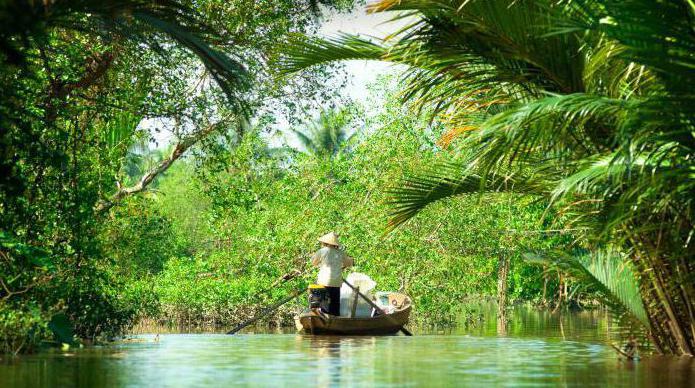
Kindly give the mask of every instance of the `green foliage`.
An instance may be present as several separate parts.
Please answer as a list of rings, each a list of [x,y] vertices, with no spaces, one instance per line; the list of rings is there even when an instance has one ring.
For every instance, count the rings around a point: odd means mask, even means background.
[[[267,267],[241,270],[219,260],[220,254],[195,259],[187,258],[173,259],[168,262],[164,272],[154,279],[156,292],[162,307],[162,317],[172,321],[187,324],[223,324],[227,325],[248,315],[248,313],[268,301],[283,296],[283,290],[274,290],[268,294],[263,293],[275,279],[275,268],[268,264],[260,264],[259,267]],[[268,273],[272,269],[272,275]]]
[[[265,155],[263,139],[250,133],[239,146],[230,153],[226,169],[203,165],[198,184],[210,197],[210,231],[213,241],[192,259],[184,258],[170,261],[155,281],[165,316],[173,320],[216,322],[239,318],[236,314],[279,298],[294,288],[292,284],[264,292],[277,278],[293,269],[308,268],[309,255],[318,248],[316,237],[335,229],[351,256],[356,258],[356,270],[369,274],[377,281],[380,289],[405,291],[416,300],[416,318],[428,324],[456,322],[465,309],[463,302],[474,295],[490,296],[496,293],[496,267],[500,253],[510,255],[513,262],[510,289],[512,299],[539,300],[543,284],[540,269],[520,261],[524,246],[547,248],[554,244],[554,239],[531,233],[506,237],[509,230],[532,231],[538,228],[537,220],[544,208],[511,195],[474,196],[453,200],[426,210],[424,216],[390,235],[385,235],[389,195],[382,186],[398,180],[405,174],[447,157],[433,145],[438,129],[412,117],[396,106],[395,97],[390,97],[386,106],[366,123],[371,130],[360,137],[349,154],[333,160],[308,156],[296,158],[289,162]],[[310,271],[306,281],[314,281],[315,272]],[[380,88],[375,94],[383,95],[387,92]]]
[[[147,198],[135,197],[112,211],[104,224],[103,245],[109,247],[110,258],[114,261],[119,272],[128,278],[136,278],[160,272],[168,259],[181,253],[177,237],[174,233],[172,222],[166,217],[162,215],[157,207],[150,204],[153,200]]]
[[[556,257],[545,257],[530,255],[525,256],[527,261],[540,263],[552,269],[559,270],[575,278],[584,287],[601,294],[617,318],[627,315],[633,324],[641,325],[643,329],[649,330],[650,324],[640,294],[638,280],[632,265],[625,256],[614,250],[600,251],[578,256],[569,256],[561,252]]]
[[[41,307],[33,303],[20,305],[8,305],[5,301],[0,301],[0,352],[16,354],[22,352],[32,352],[37,350],[43,340],[49,337],[49,331],[47,327],[48,318],[44,312],[42,312]]]
[[[370,5],[373,11],[406,11],[417,18],[383,43],[352,37],[294,39],[288,46],[289,57],[280,62],[288,73],[315,64],[347,59],[377,59],[406,65],[404,97],[422,111],[435,113],[451,128],[441,141],[452,146],[457,158],[447,164],[408,177],[394,189],[393,225],[401,224],[432,203],[452,196],[481,191],[529,193],[548,203],[549,211],[557,213],[556,228],[575,231],[578,244],[592,251],[609,244],[628,254],[640,276],[640,291],[658,350],[667,353],[695,355],[692,293],[681,288],[693,289],[692,253],[693,201],[692,157],[695,145],[695,100],[692,92],[695,37],[692,27],[693,5],[690,1],[539,0],[523,1],[383,1]]]
[[[99,268],[82,267],[71,277],[65,278],[63,284],[59,285],[65,294],[66,306],[65,313],[73,324],[73,329],[77,337],[94,342],[101,339],[110,340],[121,335],[132,326],[137,315],[136,304],[121,295],[121,291],[125,286],[123,281],[117,279],[115,274]],[[84,279],[84,281],[75,282],[71,279]]]
[[[306,269],[319,235],[335,229],[361,272],[369,273],[384,290],[403,290],[416,300],[416,319],[430,323],[450,323],[471,312],[461,302],[496,294],[499,257],[510,259],[509,293],[513,299],[539,301],[559,285],[540,268],[521,261],[522,253],[580,246],[590,250],[589,259],[561,258],[545,265],[563,269],[584,285],[572,291],[602,295],[613,308],[625,312],[652,330],[661,351],[692,354],[691,322],[692,264],[688,261],[692,228],[693,83],[691,9],[685,2],[612,1],[380,1],[371,6],[374,11],[402,10],[419,16],[386,43],[345,35],[326,40],[296,36],[316,30],[323,7],[346,9],[353,1],[273,0],[268,2],[226,1],[7,1],[0,4],[0,351],[33,351],[43,342],[106,341],[122,334],[139,318],[150,317],[189,323],[230,324],[313,280],[314,272],[278,287],[278,277],[295,269]],[[295,113],[331,104],[337,88],[324,87],[333,68],[316,67],[291,80],[276,76],[271,59],[293,73],[316,63],[358,58],[388,61],[408,65],[399,95],[435,121],[424,120],[401,108],[392,92],[379,88],[369,111],[327,110],[300,131]],[[268,146],[269,129],[283,113],[308,153],[283,153]],[[159,131],[169,131],[174,145],[153,149]],[[371,110],[358,138],[348,127]],[[119,194],[118,206],[101,213],[98,205]],[[597,255],[607,240],[622,254]],[[288,36],[293,56],[278,57]],[[131,188],[154,171],[147,187]],[[253,115],[255,127],[249,130],[243,118]],[[573,234],[546,232],[554,226]]]
[[[77,339],[96,341],[120,335],[142,314],[156,314],[160,304],[147,282],[163,268],[165,262],[199,237],[183,229],[201,221],[172,224],[171,218],[159,211],[156,195],[126,200],[111,213],[103,214],[97,206],[126,185],[136,182],[164,158],[153,157],[148,147],[158,131],[170,130],[172,140],[208,138],[214,144],[222,136],[235,138],[239,118],[261,111],[266,103],[262,90],[302,91],[330,99],[317,82],[292,88],[265,71],[264,62],[282,35],[314,28],[319,11],[313,4],[346,7],[349,1],[274,1],[255,16],[243,2],[131,1],[36,1],[13,0],[0,2],[0,267],[3,351],[32,351],[41,340],[50,340],[47,324],[53,316],[66,316]],[[162,208],[176,215],[170,202],[164,198]],[[329,70],[307,72],[305,81]],[[145,118],[158,127],[149,129]],[[144,143],[148,152],[138,152]],[[254,39],[266,33],[266,40]],[[206,132],[214,120],[219,122]]]
[[[145,317],[157,317],[161,312],[161,304],[157,294],[155,292],[154,276],[141,276],[134,278],[128,279],[126,283],[119,288],[120,296],[124,301],[133,310],[135,315],[133,319],[136,320]]]
[[[33,295],[56,275],[56,267],[49,252],[24,243],[15,237],[0,230],[0,351],[6,353],[33,352],[38,348],[42,341],[48,338],[49,331],[47,323],[51,313],[51,305],[47,303],[41,303],[26,296]]]
[[[198,57],[229,98],[229,103],[240,111],[244,110],[244,103],[239,97],[248,87],[248,77],[242,64],[237,60],[211,46],[201,35],[212,35],[213,30],[205,25],[200,15],[192,8],[177,0],[170,0],[156,3],[140,0],[116,1],[59,1],[39,3],[23,0],[4,1],[0,13],[0,23],[3,27],[0,31],[0,50],[10,62],[26,65],[26,60],[22,54],[31,47],[21,47],[20,44],[26,44],[30,36],[41,44],[48,39],[53,28],[59,28],[107,36],[113,34],[117,34],[127,39],[155,47],[162,43],[157,41],[157,33],[167,34],[170,39],[189,50]],[[26,39],[17,39],[23,35]]]
[[[154,198],[156,204],[151,204],[147,208],[160,214],[170,222],[175,241],[168,241],[172,248],[176,246],[179,250],[185,250],[191,255],[200,249],[205,248],[206,244],[210,244],[213,237],[208,230],[207,216],[211,205],[211,200],[202,193],[195,177],[195,167],[189,161],[182,161],[168,170],[165,179],[160,179],[158,183],[158,191]],[[172,255],[175,253],[171,252],[166,255]]]

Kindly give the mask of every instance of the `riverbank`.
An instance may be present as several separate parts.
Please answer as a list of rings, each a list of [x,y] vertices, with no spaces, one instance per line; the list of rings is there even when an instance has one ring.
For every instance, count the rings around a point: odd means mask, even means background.
[[[432,319],[431,314],[418,314],[418,307],[413,311],[408,327],[417,327],[422,333],[445,333],[449,334],[479,330],[486,332],[499,332],[497,316],[498,308],[493,298],[482,296],[467,298],[454,308],[456,315],[443,319]],[[177,315],[147,316],[139,318],[129,331],[130,334],[165,333],[223,333],[241,322],[254,316],[262,311],[265,305],[241,306],[223,316],[207,317],[183,314]],[[566,308],[557,309],[528,302],[517,302],[508,307],[508,326],[529,323],[535,326],[534,321],[541,319],[561,328],[561,319],[575,315],[601,316],[609,317],[608,309],[599,305],[585,308]],[[306,308],[306,300],[300,296],[298,299],[279,308],[276,312],[261,320],[255,327],[263,332],[276,330],[280,332],[292,331],[294,327],[294,316]]]
[[[607,309],[568,310],[562,309],[555,311],[526,304],[515,304],[508,309],[507,321],[504,331],[496,317],[497,307],[495,303],[465,304],[466,313],[458,317],[458,324],[437,324],[424,321],[412,321],[406,326],[419,335],[471,335],[483,337],[503,336],[529,338],[547,338],[553,340],[561,340],[580,341],[609,344],[623,341],[621,328],[616,325]],[[137,322],[129,332],[128,336],[155,334],[224,334],[236,323],[224,323],[212,324],[201,322],[169,321],[145,318]],[[280,317],[276,315],[242,331],[242,333],[258,333],[291,334],[296,332],[293,320],[294,307],[285,308]]]

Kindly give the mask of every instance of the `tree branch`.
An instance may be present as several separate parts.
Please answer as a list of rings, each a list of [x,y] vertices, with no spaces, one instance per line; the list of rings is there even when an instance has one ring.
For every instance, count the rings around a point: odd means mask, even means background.
[[[132,186],[126,187],[122,187],[120,182],[116,181],[117,191],[107,199],[100,200],[95,206],[95,213],[101,213],[107,211],[128,196],[145,191],[148,185],[152,183],[157,177],[164,172],[191,147],[203,139],[222,126],[230,116],[227,116],[219,121],[209,125],[205,128],[180,140],[174,147],[170,155],[161,161],[158,165],[141,177],[137,183]]]
[[[57,118],[59,109],[67,103],[67,99],[73,91],[88,88],[95,84],[102,79],[114,61],[114,55],[108,51],[88,58],[85,66],[85,70],[81,78],[73,82],[67,82],[54,78],[49,79],[49,90],[44,103],[45,109],[45,119],[47,123],[53,123]]]
[[[14,291],[9,289],[9,286],[0,278],[0,286],[2,286],[3,290],[0,290],[0,294],[4,290],[6,295],[2,296],[0,300],[7,300],[15,295],[19,295],[25,293],[33,288],[45,283],[54,278],[54,274],[46,275],[47,276],[40,277],[33,282],[29,284],[22,289]]]

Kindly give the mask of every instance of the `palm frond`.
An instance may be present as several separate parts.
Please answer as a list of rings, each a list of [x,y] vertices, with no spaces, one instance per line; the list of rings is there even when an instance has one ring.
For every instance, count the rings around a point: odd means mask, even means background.
[[[478,122],[477,127],[461,133],[465,137],[458,146],[473,156],[462,163],[443,164],[424,173],[411,176],[400,182],[396,188],[390,189],[392,210],[389,227],[394,227],[404,222],[433,202],[456,195],[485,191],[512,191],[523,194],[548,194],[554,185],[550,178],[560,178],[549,169],[541,170],[543,164],[559,168],[559,160],[550,159],[543,163],[535,155],[551,155],[555,151],[564,153],[579,148],[584,156],[589,153],[590,139],[587,135],[578,131],[587,120],[599,118],[606,120],[619,114],[623,105],[623,101],[581,94],[548,97],[526,104],[521,104]],[[529,165],[537,170],[534,184],[529,183]],[[578,146],[577,142],[586,142]],[[516,167],[509,169],[513,163]]]
[[[622,47],[619,55],[627,61],[646,66],[658,75],[672,91],[687,93],[695,79],[695,33],[692,27],[692,2],[685,0],[662,1],[638,0],[632,1],[610,0],[567,0],[567,8],[575,17],[570,21],[565,19],[566,27],[587,31],[593,31],[603,34],[608,38],[619,43]]]
[[[115,148],[124,145],[128,145],[138,125],[143,117],[126,111],[122,111],[117,116],[105,123],[102,133],[105,141],[109,148]]]
[[[695,183],[687,177],[695,171],[692,167],[677,167],[672,164],[672,147],[665,145],[648,153],[633,152],[629,157],[620,151],[594,158],[587,158],[576,168],[575,172],[557,181],[550,195],[550,203],[571,208],[578,198],[583,199],[580,206],[573,211],[579,213],[591,213],[604,222],[599,230],[608,238],[618,241],[610,231],[629,227],[634,230],[634,225],[642,223],[658,215],[673,213],[673,221],[677,223],[689,223],[692,216],[693,202],[692,192],[695,192]],[[666,186],[671,190],[663,190]]]
[[[315,144],[310,134],[306,134],[299,130],[292,128],[291,130],[295,135],[302,145],[308,152],[313,153],[318,153],[318,148]]]
[[[189,50],[200,59],[203,64],[228,98],[232,110],[245,116],[249,115],[248,108],[243,97],[250,87],[250,78],[245,68],[238,59],[234,59],[229,55],[213,48],[198,35],[179,24],[157,18],[148,13],[143,12],[132,15],[148,25],[167,34],[179,44]]]
[[[467,163],[455,162],[437,164],[425,172],[408,176],[386,191],[389,198],[387,202],[390,208],[388,230],[392,230],[407,221],[432,203],[456,196],[486,192],[513,192],[521,194],[538,195],[544,190],[540,184],[530,185],[526,177],[509,175],[491,174],[483,176],[476,174]]]
[[[526,254],[524,259],[528,262],[541,264],[556,269],[578,281],[582,286],[592,291],[597,292],[602,296],[602,301],[618,316],[626,315],[649,331],[650,323],[644,305],[641,298],[637,274],[626,256],[613,247],[577,255],[570,255],[560,252],[545,255],[533,254]]]
[[[505,0],[477,1],[383,1],[372,6],[371,11],[399,10],[417,16],[417,20],[386,41],[375,42],[347,34],[325,39],[296,37],[288,43],[285,55],[278,63],[282,72],[291,73],[313,65],[333,61],[360,59],[386,61],[406,65],[410,69],[404,77],[407,86],[402,96],[421,110],[429,109],[436,113],[468,112],[510,102],[522,102],[545,91],[554,92],[584,92],[583,69],[584,57],[580,49],[580,38],[573,34],[549,34],[548,22],[556,17],[561,7],[551,7],[541,1],[510,2]]]
[[[299,35],[291,36],[284,45],[283,50],[285,54],[276,61],[277,68],[284,74],[290,74],[315,65],[337,61],[361,59],[366,60],[387,60],[388,49],[358,36],[347,34],[339,34],[334,37],[324,39]]]
[[[348,136],[348,129],[351,119],[345,109],[337,110],[323,110],[315,120],[306,122],[301,129],[293,128],[290,129],[294,134],[307,152],[315,156],[332,158],[345,151],[351,137],[353,136]]]
[[[502,157],[507,165],[520,161],[523,165],[527,157],[535,158],[540,154],[551,156],[556,154],[570,160],[570,153],[574,153],[574,158],[580,158],[609,148],[613,141],[610,137],[595,131],[596,124],[600,123],[607,126],[617,121],[624,112],[625,101],[580,93],[564,95],[554,95],[526,103],[509,105],[499,113],[485,118],[477,123],[478,130],[468,131],[463,148],[479,147],[478,159],[487,161],[488,168],[505,165],[500,163]]]

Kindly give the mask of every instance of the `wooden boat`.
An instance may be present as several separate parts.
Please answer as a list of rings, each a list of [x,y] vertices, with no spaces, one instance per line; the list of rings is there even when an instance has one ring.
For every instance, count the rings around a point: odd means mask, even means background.
[[[295,317],[295,322],[299,330],[309,334],[346,335],[377,335],[396,334],[408,321],[412,306],[410,298],[405,295],[397,293],[393,293],[389,295],[389,301],[392,306],[389,313],[372,317],[348,317],[334,316],[326,314],[318,314],[312,311],[305,312]]]

